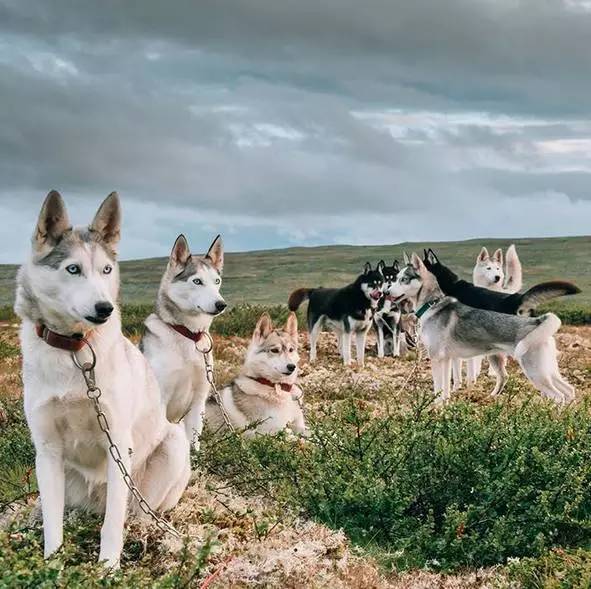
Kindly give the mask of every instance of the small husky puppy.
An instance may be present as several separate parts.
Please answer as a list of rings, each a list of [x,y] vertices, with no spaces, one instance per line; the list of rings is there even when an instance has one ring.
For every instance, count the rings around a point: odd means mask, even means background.
[[[400,328],[400,324],[402,313],[401,308],[394,301],[393,297],[385,292],[396,280],[397,275],[399,271],[399,263],[396,259],[391,266],[387,266],[382,259],[377,265],[377,269],[383,276],[382,295],[379,301],[374,314],[374,323],[377,335],[377,355],[380,359],[384,357],[386,342],[389,344],[389,350],[392,356],[400,356],[401,339],[403,336]]]
[[[290,312],[284,329],[274,329],[270,316],[265,312],[257,322],[240,375],[230,384],[220,391],[220,395],[224,410],[233,426],[240,429],[256,423],[256,430],[246,430],[246,435],[277,433],[287,428],[297,434],[306,435],[304,416],[298,402],[302,395],[302,391],[296,383],[298,374],[298,329],[296,313]],[[222,411],[215,398],[210,396],[206,405],[205,419],[208,427],[214,430],[224,427],[225,423]]]
[[[361,275],[352,283],[342,288],[300,288],[291,293],[288,300],[288,306],[291,311],[296,311],[305,299],[309,300],[307,318],[310,341],[310,363],[315,362],[317,340],[322,329],[325,325],[337,334],[340,354],[345,365],[351,365],[351,334],[354,333],[356,337],[357,362],[360,367],[364,365],[366,335],[372,324],[374,312],[382,295],[383,277],[377,269],[372,270],[371,264],[367,262]]]
[[[220,293],[224,257],[221,236],[217,236],[204,256],[192,255],[185,235],[179,235],[175,242],[159,288],[155,312],[145,320],[145,332],[140,346],[153,368],[159,382],[167,417],[173,423],[183,420],[188,438],[195,449],[199,449],[199,439],[202,429],[202,417],[210,387],[206,375],[205,359],[199,348],[205,349],[209,347],[209,328],[214,318],[224,311],[227,305]],[[209,352],[210,363],[214,359]]]
[[[491,257],[486,247],[482,247],[481,251],[477,258],[473,271],[473,285],[500,292],[505,292],[511,294],[519,291],[522,287],[522,267],[514,243],[506,250],[505,263],[505,269],[503,263],[503,254],[502,249],[498,248]]]
[[[468,307],[442,292],[435,277],[427,268],[419,256],[413,254],[411,262],[402,269],[389,292],[397,301],[407,299],[411,300],[416,315],[421,321],[421,337],[427,349],[431,360],[435,393],[441,393],[439,400],[446,401],[450,398],[451,363],[454,358],[470,358],[477,355],[489,355],[491,364],[497,375],[497,382],[492,394],[496,395],[500,393],[506,381],[507,375],[503,365],[495,354],[501,353],[513,356],[519,363],[525,375],[543,395],[560,403],[569,402],[574,399],[574,389],[559,373],[556,346],[553,336],[562,324],[556,315],[548,313],[536,318],[523,317]]]
[[[62,545],[64,506],[81,507],[104,514],[99,556],[110,568],[118,565],[123,544],[123,534],[129,499],[129,492],[118,466],[110,454],[108,438],[101,430],[80,369],[74,364],[73,356],[84,363],[96,355],[96,384],[100,389],[100,406],[107,418],[111,435],[121,454],[121,459],[151,507],[157,510],[170,510],[176,505],[190,478],[189,446],[182,428],[168,422],[162,408],[158,383],[149,365],[137,348],[122,335],[118,305],[119,275],[116,253],[120,235],[120,206],[117,194],[113,193],[103,202],[90,226],[72,229],[62,197],[52,190],[43,204],[32,240],[32,255],[18,272],[15,311],[22,318],[21,333],[25,413],[36,451],[36,475],[39,487],[44,529],[44,553],[47,558]]]

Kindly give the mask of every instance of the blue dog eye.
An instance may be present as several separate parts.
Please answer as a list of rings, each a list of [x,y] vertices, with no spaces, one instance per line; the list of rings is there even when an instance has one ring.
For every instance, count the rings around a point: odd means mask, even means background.
[[[72,264],[66,267],[66,271],[72,275],[77,275],[81,274],[81,269],[79,265],[75,264]]]

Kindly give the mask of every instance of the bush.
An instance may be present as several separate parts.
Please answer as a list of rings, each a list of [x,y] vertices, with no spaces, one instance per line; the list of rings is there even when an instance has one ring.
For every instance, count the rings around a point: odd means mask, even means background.
[[[563,302],[555,302],[543,307],[538,310],[537,315],[550,311],[558,315],[562,322],[569,325],[587,325],[591,324],[591,308],[587,306],[579,306]]]
[[[419,403],[411,410],[398,409],[388,416],[375,417],[360,401],[351,401],[312,420],[312,439],[303,448],[280,436],[261,438],[239,444],[232,436],[204,441],[202,464],[211,471],[230,480],[240,491],[266,493],[335,528],[343,528],[355,543],[377,549],[386,565],[402,568],[427,567],[449,570],[465,566],[486,566],[504,562],[510,557],[537,556],[552,546],[579,547],[591,541],[591,418],[586,404],[562,412],[533,398],[513,406],[507,401],[486,406],[457,402],[441,410],[431,410],[428,403]]]

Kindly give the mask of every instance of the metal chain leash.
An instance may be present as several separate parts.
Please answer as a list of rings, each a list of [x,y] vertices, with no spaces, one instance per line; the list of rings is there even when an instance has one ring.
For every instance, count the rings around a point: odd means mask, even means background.
[[[95,377],[96,355],[93,348],[88,341],[84,340],[92,355],[91,362],[80,363],[75,351],[71,354],[75,365],[81,372],[87,387],[87,396],[93,405],[99,427],[106,437],[109,443],[108,451],[120,470],[123,480],[134,498],[136,499],[142,511],[149,516],[160,530],[169,533],[178,539],[184,538],[169,522],[157,514],[150,506],[135,483],[122,459],[120,451],[112,437],[107,417],[103,411],[99,400],[102,394],[101,389],[97,386]]]

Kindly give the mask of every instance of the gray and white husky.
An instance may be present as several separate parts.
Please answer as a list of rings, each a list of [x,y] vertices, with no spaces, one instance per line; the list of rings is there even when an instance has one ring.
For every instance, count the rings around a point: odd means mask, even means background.
[[[18,272],[15,310],[22,319],[21,333],[25,413],[36,451],[36,468],[43,518],[45,557],[49,556],[61,546],[63,539],[63,515],[66,506],[78,506],[104,513],[99,558],[111,567],[119,565],[129,494],[118,465],[110,456],[108,439],[101,430],[81,372],[74,364],[73,353],[82,363],[91,359],[91,345],[96,355],[96,383],[100,390],[100,405],[108,420],[112,437],[120,451],[121,459],[153,509],[168,510],[176,505],[189,480],[189,446],[181,427],[168,422],[162,408],[158,383],[146,360],[137,348],[123,336],[117,303],[119,280],[116,252],[120,234],[120,206],[117,194],[113,193],[103,202],[90,226],[72,229],[62,197],[52,190],[43,204],[32,240],[32,255]]]
[[[158,292],[155,312],[145,320],[145,332],[140,346],[153,368],[159,383],[168,419],[176,423],[183,420],[187,436],[195,449],[199,448],[199,436],[202,430],[202,418],[210,386],[207,379],[204,354],[197,348],[205,350],[209,347],[209,328],[214,318],[225,310],[227,305],[220,293],[224,257],[221,236],[217,236],[204,256],[191,255],[187,240],[182,234],[175,241]],[[211,351],[208,359],[213,362]]]
[[[231,383],[220,391],[223,408],[233,427],[241,429],[256,423],[254,429],[245,430],[245,435],[276,433],[286,429],[296,434],[305,435],[306,431],[304,416],[300,404],[303,393],[297,384],[298,370],[298,328],[296,315],[292,311],[289,315],[284,329],[274,328],[270,316],[265,313],[258,320],[239,376]],[[207,401],[205,419],[208,427],[214,431],[225,426],[222,410],[214,398],[210,397]]]
[[[388,292],[398,300],[409,299],[421,324],[421,338],[427,349],[431,360],[435,392],[440,393],[439,401],[447,401],[450,396],[452,359],[457,358],[469,358],[479,355],[488,355],[497,379],[492,395],[500,394],[506,381],[507,374],[502,363],[495,354],[508,354],[517,360],[527,378],[543,395],[559,403],[569,402],[574,399],[574,389],[559,373],[556,346],[553,336],[561,325],[559,318],[551,313],[535,318],[510,315],[469,307],[460,303],[454,298],[445,296],[440,289],[435,276],[428,271],[420,257],[413,253],[411,261],[400,272],[396,281]]]

